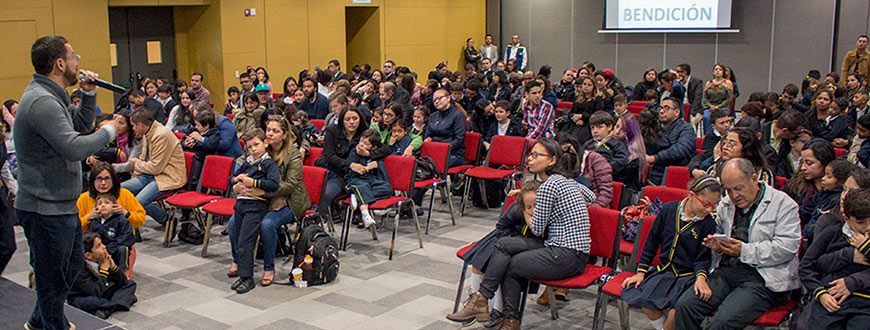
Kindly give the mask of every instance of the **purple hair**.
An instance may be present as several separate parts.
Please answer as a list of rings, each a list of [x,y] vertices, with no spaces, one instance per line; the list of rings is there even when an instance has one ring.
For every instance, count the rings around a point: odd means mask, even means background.
[[[629,152],[629,162],[638,159],[639,161],[639,174],[641,177],[646,165],[646,152],[644,142],[639,123],[635,115],[631,113],[626,113],[619,118],[622,120],[622,129],[626,139]]]

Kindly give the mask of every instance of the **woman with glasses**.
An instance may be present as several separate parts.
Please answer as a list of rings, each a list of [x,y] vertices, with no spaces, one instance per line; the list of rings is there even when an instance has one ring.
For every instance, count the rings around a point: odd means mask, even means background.
[[[130,222],[132,228],[135,229],[144,225],[146,218],[146,213],[144,209],[133,194],[127,189],[121,187],[121,182],[117,174],[110,163],[102,162],[96,162],[92,167],[86,191],[80,195],[76,203],[78,210],[78,215],[81,222],[83,232],[87,232],[89,228],[91,221],[100,217],[95,210],[96,198],[97,195],[107,193],[117,197],[116,204],[113,205],[112,212],[116,214],[122,214],[126,216]]]
[[[727,161],[733,158],[744,158],[749,160],[755,166],[759,181],[766,182],[769,186],[774,186],[775,177],[761,148],[761,143],[756,134],[753,130],[743,127],[732,129],[719,144],[721,151],[721,157],[708,167],[705,174],[710,175],[719,176],[724,165]]]
[[[701,244],[707,236],[716,232],[716,224],[713,214],[722,195],[722,187],[715,176],[703,176],[693,180],[688,186],[689,193],[684,199],[664,204],[655,219],[649,231],[638,265],[637,274],[622,281],[622,300],[632,306],[641,307],[655,329],[674,329],[674,307],[676,302],[686,289],[692,287],[696,294],[704,300],[710,299],[711,291],[706,282],[707,272],[711,264],[711,250]],[[657,255],[660,263],[656,266],[651,266]]]

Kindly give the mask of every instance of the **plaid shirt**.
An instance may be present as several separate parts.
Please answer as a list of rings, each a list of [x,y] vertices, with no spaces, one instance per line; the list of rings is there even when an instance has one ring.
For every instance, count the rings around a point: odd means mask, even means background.
[[[581,251],[588,254],[590,250],[590,223],[586,203],[591,203],[595,198],[594,193],[584,186],[559,174],[552,174],[546,181],[542,183],[537,192],[536,200],[530,228],[534,234],[540,236],[546,232],[545,246],[567,248]]]
[[[526,137],[534,139],[553,138],[555,135],[553,128],[555,120],[555,111],[554,106],[543,99],[537,107],[532,108],[530,104],[524,100],[522,106],[524,119],[525,119],[528,125],[528,132]]]

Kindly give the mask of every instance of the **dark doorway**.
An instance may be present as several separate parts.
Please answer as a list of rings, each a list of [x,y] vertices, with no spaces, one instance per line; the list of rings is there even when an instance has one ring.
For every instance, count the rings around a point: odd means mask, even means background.
[[[346,37],[347,63],[343,66],[350,74],[350,69],[355,65],[371,64],[373,68],[377,68],[381,61],[380,46],[379,12],[377,7],[346,7]]]
[[[174,83],[177,75],[172,7],[109,7],[110,43],[115,44],[116,62],[112,67],[113,78],[114,82],[127,88],[134,88],[136,83],[142,78],[146,77],[157,78],[165,78]],[[116,102],[120,94],[115,94]]]

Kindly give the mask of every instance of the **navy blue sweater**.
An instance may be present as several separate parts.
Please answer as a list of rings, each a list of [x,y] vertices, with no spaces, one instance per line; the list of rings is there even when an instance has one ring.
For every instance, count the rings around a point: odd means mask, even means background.
[[[684,221],[679,218],[679,206],[681,202],[676,201],[664,204],[657,215],[648,235],[638,265],[638,272],[647,273],[662,270],[674,271],[678,276],[706,274],[711,264],[711,250],[701,245],[705,237],[716,232],[716,224],[712,217],[708,215],[701,221]],[[650,266],[659,249],[659,263],[657,267]]]
[[[430,116],[424,131],[424,136],[431,138],[435,142],[449,143],[452,155],[464,156],[465,150],[464,140],[466,129],[466,119],[460,111],[451,105],[448,109],[433,112]]]
[[[281,181],[280,172],[278,166],[274,160],[270,158],[266,158],[259,161],[252,162],[244,161],[234,174],[234,177],[244,173],[249,177],[254,180],[253,188],[261,189],[266,192],[273,192],[277,190]]]
[[[329,104],[327,99],[324,95],[315,92],[315,99],[313,103],[306,99],[299,103],[298,109],[304,111],[308,114],[310,119],[324,119],[329,112]]]
[[[851,238],[847,237],[843,232],[843,225],[838,226],[831,226],[822,231],[806,251],[800,263],[799,274],[801,281],[813,299],[817,299],[822,294],[826,292],[830,281],[844,278],[846,287],[853,293],[848,299],[866,299],[866,295],[870,295],[870,266],[863,265],[853,262],[854,247],[850,243]],[[870,240],[866,240],[858,250],[866,256],[870,258]],[[865,297],[855,296],[856,292],[865,296]]]

